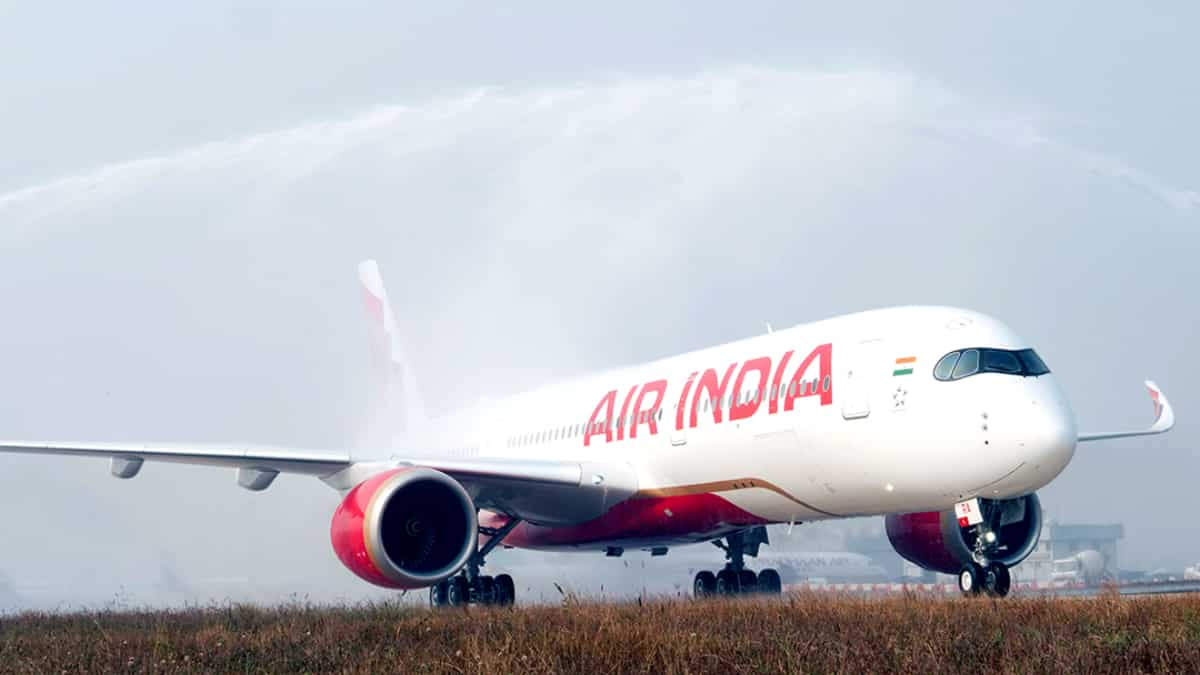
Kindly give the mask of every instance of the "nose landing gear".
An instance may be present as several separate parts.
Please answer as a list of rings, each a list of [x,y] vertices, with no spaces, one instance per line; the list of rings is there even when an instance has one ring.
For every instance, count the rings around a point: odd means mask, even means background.
[[[993,561],[984,566],[973,562],[963,567],[958,576],[958,583],[960,590],[964,595],[969,596],[984,594],[995,597],[1005,597],[1009,592],[1011,585],[1011,575],[1008,567],[1002,563]]]
[[[1011,576],[1008,566],[1001,562],[990,558],[999,545],[999,539],[995,533],[994,524],[999,515],[996,509],[985,510],[985,517],[973,526],[975,531],[975,543],[971,554],[972,560],[961,568],[958,578],[959,589],[964,595],[971,596],[983,593],[993,597],[1006,597],[1011,587]]]
[[[765,528],[758,527],[747,531],[737,532],[726,537],[725,542],[714,541],[713,544],[725,551],[727,562],[724,568],[715,574],[710,571],[702,571],[696,574],[693,583],[694,597],[699,598],[753,594],[776,595],[781,594],[781,578],[775,569],[766,569],[756,573],[745,568],[744,558],[746,554],[756,557],[761,544],[769,543]]]

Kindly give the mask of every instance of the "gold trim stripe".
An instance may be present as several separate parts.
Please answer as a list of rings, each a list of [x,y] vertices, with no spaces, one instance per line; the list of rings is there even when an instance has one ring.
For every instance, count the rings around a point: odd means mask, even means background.
[[[773,492],[812,511],[833,517],[845,517],[838,514],[823,510],[797,498],[793,495],[771,482],[760,478],[745,477],[736,479],[659,488],[651,488],[639,490],[632,498],[636,499],[657,498],[723,492],[759,488]]]

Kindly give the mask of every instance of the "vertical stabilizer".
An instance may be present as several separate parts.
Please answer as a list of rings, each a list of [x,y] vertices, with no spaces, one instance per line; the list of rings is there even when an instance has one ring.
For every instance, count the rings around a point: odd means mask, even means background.
[[[370,325],[377,395],[373,403],[376,428],[398,432],[411,431],[424,425],[427,419],[410,362],[407,358],[395,324],[395,317],[387,296],[378,265],[375,260],[365,260],[359,264],[358,271]]]

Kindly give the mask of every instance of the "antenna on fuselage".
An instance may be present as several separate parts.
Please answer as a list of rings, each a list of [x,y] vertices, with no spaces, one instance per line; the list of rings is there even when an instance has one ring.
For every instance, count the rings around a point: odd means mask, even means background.
[[[773,329],[770,322],[765,322],[766,330],[766,331],[768,335],[773,333]]]

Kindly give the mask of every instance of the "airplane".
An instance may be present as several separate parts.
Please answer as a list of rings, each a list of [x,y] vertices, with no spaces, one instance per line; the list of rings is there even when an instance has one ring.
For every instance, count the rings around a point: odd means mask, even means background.
[[[333,552],[349,570],[367,582],[391,589],[428,589],[432,606],[511,605],[516,597],[512,576],[482,574],[487,556],[498,546],[555,551],[593,551],[616,557],[631,549],[662,556],[670,547],[709,541],[725,552],[722,569],[695,573],[692,592],[698,597],[780,593],[778,569],[749,570],[745,561],[770,542],[765,525],[883,514],[888,538],[899,554],[923,568],[956,575],[963,594],[1005,596],[1011,586],[1009,569],[1031,553],[1041,536],[1042,512],[1036,492],[1059,475],[1075,455],[1077,443],[1158,434],[1171,430],[1175,416],[1165,394],[1148,381],[1155,421],[1145,430],[1077,434],[1074,414],[1050,370],[1030,345],[1004,324],[979,312],[949,307],[911,306],[867,311],[777,330],[726,344],[558,383],[435,418],[427,415],[376,262],[367,259],[358,266],[375,349],[386,380],[384,419],[398,422],[392,441],[377,452],[239,446],[221,447],[119,443],[0,441],[2,451],[107,458],[114,477],[133,479],[147,460],[234,468],[239,487],[265,491],[280,473],[314,476],[343,495],[329,525]]]

